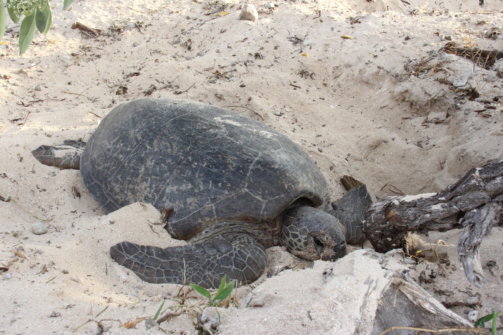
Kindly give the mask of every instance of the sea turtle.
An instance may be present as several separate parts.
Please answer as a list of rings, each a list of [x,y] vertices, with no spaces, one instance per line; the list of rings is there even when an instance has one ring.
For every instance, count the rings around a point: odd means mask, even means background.
[[[155,283],[194,283],[208,287],[216,287],[224,275],[244,284],[256,280],[264,270],[267,260],[265,248],[275,245],[283,245],[293,254],[308,260],[335,260],[347,252],[344,231],[354,233],[354,227],[370,205],[370,198],[364,185],[354,188],[336,203],[329,203],[329,187],[320,170],[304,151],[285,136],[261,123],[227,110],[203,104],[174,100],[141,99],[117,106],[105,117],[87,143],[67,140],[63,146],[42,146],[33,151],[33,155],[44,164],[65,168],[79,168],[86,186],[103,208],[109,212],[138,201],[149,203],[166,213],[166,229],[174,238],[188,240],[190,244],[180,247],[160,248],[123,242],[111,247],[110,255],[118,263],[130,269],[145,281]],[[344,227],[334,215],[338,216],[348,228]]]

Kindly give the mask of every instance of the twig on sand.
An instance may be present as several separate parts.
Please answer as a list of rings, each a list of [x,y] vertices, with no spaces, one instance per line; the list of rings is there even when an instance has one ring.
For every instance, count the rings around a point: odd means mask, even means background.
[[[89,37],[97,37],[101,34],[101,30],[97,29],[91,28],[79,22],[76,22],[72,24],[71,28],[73,29],[77,29],[83,33],[85,35]]]
[[[46,284],[52,281],[57,277],[55,276],[51,278],[45,282]]]
[[[96,314],[95,318],[99,317],[99,316],[105,312],[109,307],[109,305],[106,306],[106,307],[97,314]]]
[[[157,323],[160,324],[163,322],[167,321],[174,317],[178,316],[182,314],[182,311],[175,312],[173,311],[167,311],[163,316],[156,320]]]
[[[186,89],[182,91],[174,91],[175,96],[176,95],[179,95],[187,92],[196,85],[195,84],[194,82],[193,84]]]
[[[230,105],[232,106],[224,106],[224,108],[242,108],[246,109],[251,112],[255,115],[259,117],[262,121],[264,120],[263,116],[254,110],[246,106],[234,105]]]
[[[88,113],[92,114],[92,115],[96,116],[96,117],[101,119],[103,117],[93,112],[89,111]]]

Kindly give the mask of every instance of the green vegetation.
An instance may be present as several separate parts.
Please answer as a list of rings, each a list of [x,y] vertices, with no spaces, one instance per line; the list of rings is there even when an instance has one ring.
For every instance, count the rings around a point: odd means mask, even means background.
[[[221,280],[218,290],[212,295],[208,290],[196,284],[190,284],[190,287],[204,297],[208,298],[208,306],[218,306],[224,302],[231,294],[233,290],[236,285],[236,280],[229,281],[228,283],[226,274]]]
[[[163,307],[165,303],[165,300],[164,300],[159,307],[155,314],[152,318],[152,320],[156,321],[159,317]]]
[[[47,33],[50,28],[52,21],[52,14],[49,3],[49,0],[6,0],[6,4],[4,4],[4,0],[0,0],[0,40],[2,39],[6,29],[8,17],[14,22],[17,23],[21,22],[19,33],[19,52],[21,56],[28,48],[33,39],[36,30],[43,34]],[[67,9],[74,0],[64,0],[63,8]]]
[[[480,328],[485,327],[485,323],[491,321],[491,335],[497,335],[497,319],[499,315],[499,313],[494,311],[493,313],[484,316],[477,320],[474,325]]]

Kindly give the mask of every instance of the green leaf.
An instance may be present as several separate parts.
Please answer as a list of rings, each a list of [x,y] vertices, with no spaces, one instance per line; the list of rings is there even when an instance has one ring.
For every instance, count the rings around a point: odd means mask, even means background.
[[[32,14],[32,15],[25,17],[22,22],[19,33],[19,52],[21,56],[28,48],[28,47],[32,41],[36,29],[35,18],[35,14]]]
[[[480,318],[474,323],[475,327],[484,327],[485,323],[492,320],[496,319],[497,315],[497,313],[495,312],[484,316]]]
[[[3,37],[7,24],[7,16],[5,8],[3,4],[3,0],[0,0],[0,41]]]
[[[63,9],[67,9],[73,2],[75,0],[64,0],[64,4]]]
[[[38,9],[36,11],[36,24],[37,28],[40,33],[45,34],[47,33],[51,25],[52,21],[52,14],[50,8],[47,3],[42,10]]]
[[[205,297],[210,300],[211,300],[211,296],[210,292],[206,289],[196,284],[190,284],[190,287],[200,294],[201,295]]]
[[[163,301],[158,309],[152,319],[155,321],[159,316],[165,303],[165,300],[163,300]]]
[[[219,287],[217,291],[218,292],[222,290],[226,287],[227,283],[227,275],[224,275],[221,280]]]
[[[492,321],[491,330],[491,334],[493,335],[497,335],[497,321],[498,313],[494,312],[494,317]]]
[[[12,9],[7,7],[7,10],[9,15],[11,19],[14,23],[19,23],[20,18],[16,15]]]
[[[225,288],[221,290],[219,289],[214,298],[213,297],[213,301],[222,301],[229,297],[231,294],[235,286],[236,282],[236,280],[232,280]]]
[[[52,13],[49,7],[48,9],[48,20],[47,24],[46,29],[43,33],[44,34],[46,34],[50,28],[52,24]]]

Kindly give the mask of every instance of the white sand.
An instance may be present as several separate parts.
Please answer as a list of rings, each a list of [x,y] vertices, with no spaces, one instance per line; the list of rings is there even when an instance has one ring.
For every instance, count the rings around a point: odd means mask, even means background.
[[[0,201],[0,267],[6,271],[0,274],[0,334],[92,333],[96,328],[98,319],[108,333],[145,333],[144,323],[128,331],[120,325],[137,318],[153,316],[161,301],[168,298],[167,306],[176,305],[177,285],[148,285],[110,259],[107,249],[122,239],[167,247],[185,242],[172,240],[159,224],[158,212],[150,206],[135,204],[105,216],[84,186],[77,171],[62,171],[39,164],[29,152],[41,144],[58,144],[67,139],[87,139],[102,118],[117,104],[142,97],[153,86],[151,97],[189,99],[225,107],[261,121],[283,133],[302,146],[318,164],[333,187],[334,198],[344,193],[338,179],[347,173],[365,182],[373,195],[382,196],[398,191],[408,194],[436,192],[456,180],[471,167],[503,156],[502,71],[502,59],[489,71],[457,56],[434,54],[449,40],[486,49],[503,50],[503,37],[485,38],[488,32],[503,25],[500,0],[486,0],[483,8],[475,1],[444,0],[272,1],[276,9],[268,10],[265,1],[251,1],[260,12],[257,22],[240,21],[238,1],[77,1],[70,11],[61,11],[55,0],[53,29],[45,36],[38,36],[24,57],[17,56],[17,27],[6,34],[7,44],[0,45],[0,149],[4,155],[0,163],[0,195],[10,202]],[[503,303],[502,294],[493,288],[501,284],[501,253],[501,235],[493,234],[490,250],[483,251],[482,264],[495,259],[498,266],[494,275],[487,272],[490,290],[469,288],[471,294],[482,295],[481,314]],[[161,327],[176,334],[196,334],[191,313],[185,313]],[[268,334],[287,329],[288,310],[297,308],[286,301],[270,318],[284,321],[271,324]],[[87,38],[70,27],[75,20],[102,31],[101,37]],[[313,329],[337,329],[337,325],[297,329],[294,322],[288,334],[324,333]],[[33,235],[31,226],[40,221],[50,226],[47,234]],[[424,72],[412,73],[411,67],[432,54]],[[473,101],[461,96],[472,86],[481,96]],[[240,288],[240,297],[252,289]],[[456,93],[451,84],[462,85]],[[461,275],[452,286],[460,286]],[[243,334],[249,328],[243,320]],[[326,320],[336,323],[337,317]]]

